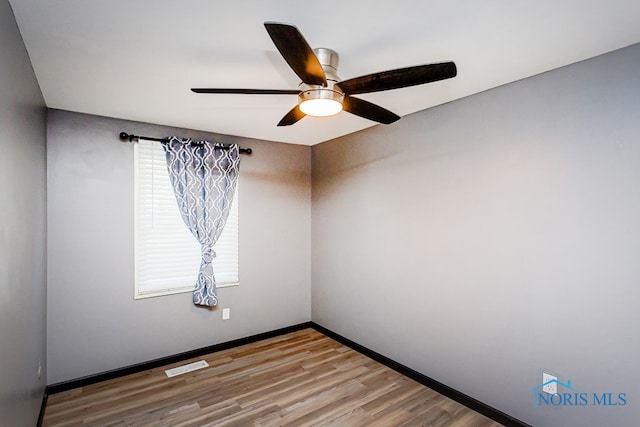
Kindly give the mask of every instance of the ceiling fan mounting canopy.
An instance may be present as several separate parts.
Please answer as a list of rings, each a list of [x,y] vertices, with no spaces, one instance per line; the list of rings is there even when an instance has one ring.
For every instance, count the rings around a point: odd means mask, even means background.
[[[296,90],[211,88],[191,88],[194,93],[225,94],[298,95],[298,104],[281,119],[277,126],[290,126],[308,115],[321,117],[334,115],[343,110],[358,116],[384,124],[390,124],[401,118],[387,109],[351,95],[409,87],[451,78],[457,76],[457,69],[453,61],[415,66],[375,73],[341,81],[337,75],[339,56],[334,50],[326,48],[312,49],[295,26],[281,23],[265,22],[265,27],[274,44],[285,60],[302,81]]]

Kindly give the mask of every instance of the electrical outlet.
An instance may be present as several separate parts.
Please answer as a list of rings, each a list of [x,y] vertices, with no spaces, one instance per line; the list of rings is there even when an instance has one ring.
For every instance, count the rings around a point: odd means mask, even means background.
[[[545,384],[542,389],[545,393],[550,394],[557,394],[557,377],[554,376],[546,373],[543,373],[543,384]]]
[[[222,315],[222,319],[224,320],[226,320],[230,319],[230,308],[223,308]]]

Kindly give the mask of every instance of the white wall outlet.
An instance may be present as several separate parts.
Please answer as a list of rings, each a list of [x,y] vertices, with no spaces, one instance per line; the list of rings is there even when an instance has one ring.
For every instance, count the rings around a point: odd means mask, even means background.
[[[222,318],[223,320],[227,320],[230,319],[230,308],[223,308],[222,313]]]
[[[542,389],[545,393],[552,394],[557,394],[557,377],[554,376],[546,373],[543,373],[543,382],[542,384],[544,385]]]

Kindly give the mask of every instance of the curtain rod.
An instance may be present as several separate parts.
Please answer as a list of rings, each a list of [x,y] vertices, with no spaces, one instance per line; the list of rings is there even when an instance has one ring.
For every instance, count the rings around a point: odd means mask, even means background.
[[[121,132],[119,135],[121,141],[126,142],[134,142],[141,139],[145,140],[163,142],[168,142],[168,138],[157,138],[142,136],[131,134],[125,132]],[[240,148],[239,150],[240,154],[252,154],[252,148]],[[227,150],[230,148],[227,146],[216,146],[215,148],[220,149]]]

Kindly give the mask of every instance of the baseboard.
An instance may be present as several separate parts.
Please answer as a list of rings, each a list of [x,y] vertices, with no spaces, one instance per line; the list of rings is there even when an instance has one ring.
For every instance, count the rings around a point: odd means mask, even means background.
[[[37,423],[37,427],[41,427],[43,422],[44,416],[45,411],[48,399],[49,389],[48,385],[47,387],[46,385],[43,395],[42,401],[38,418]]]
[[[312,321],[310,326],[317,331],[366,356],[396,371],[469,408],[488,417],[495,421],[508,427],[533,427],[509,415],[479,401],[465,394],[395,361],[383,355],[365,347],[334,332]]]
[[[201,348],[97,374],[49,385],[45,389],[43,400],[38,420],[38,427],[42,424],[48,396],[54,394],[77,388],[82,387],[171,364],[251,343],[275,337],[307,328],[311,328],[396,371],[471,409],[484,415],[508,427],[532,427],[517,419],[456,390],[427,376],[342,336],[314,322],[305,322],[299,324],[230,341]]]
[[[54,394],[89,385],[141,372],[163,366],[202,356],[224,350],[282,335],[311,327],[311,321],[295,325],[238,339],[193,350],[149,361],[92,375],[47,386],[48,394]]]

